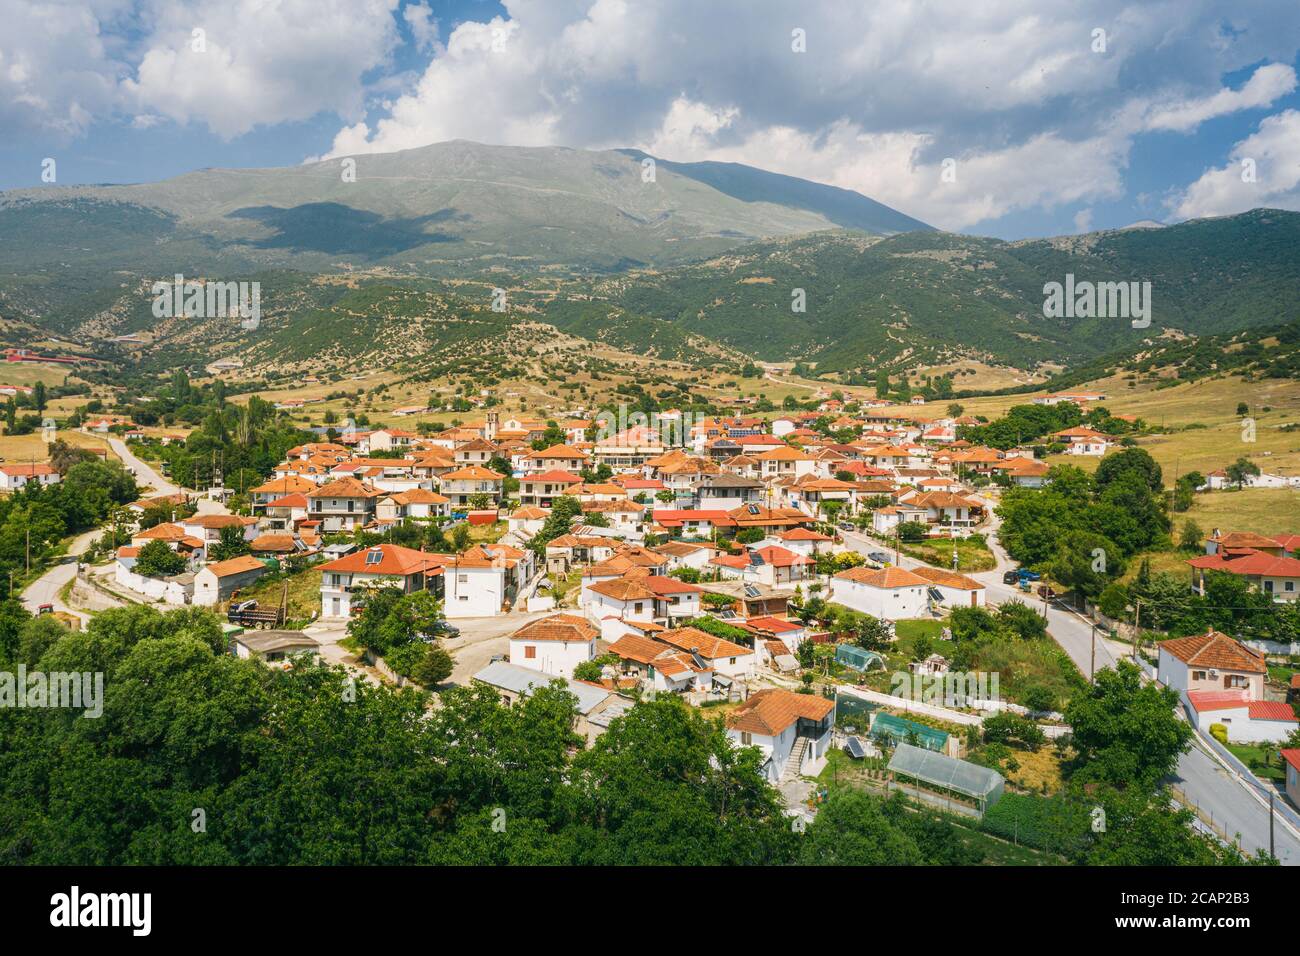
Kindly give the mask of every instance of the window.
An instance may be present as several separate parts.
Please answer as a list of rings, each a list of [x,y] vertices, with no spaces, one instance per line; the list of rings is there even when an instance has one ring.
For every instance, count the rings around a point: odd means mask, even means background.
[[[1237,675],[1230,675],[1225,678],[1225,687],[1236,688],[1244,688],[1249,686],[1249,681],[1245,676]]]
[[[752,745],[752,734],[748,732],[741,732],[741,741],[742,745],[747,746]]]
[[[536,646],[525,646],[524,651],[524,655],[525,659],[536,659]]]
[[[1203,671],[1192,671],[1192,680],[1204,680],[1206,677],[1206,672],[1202,670]]]

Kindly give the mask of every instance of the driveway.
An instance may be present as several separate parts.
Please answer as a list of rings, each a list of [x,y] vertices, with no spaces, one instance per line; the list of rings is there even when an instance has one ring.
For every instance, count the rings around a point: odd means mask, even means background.
[[[552,615],[555,611],[545,612],[515,613],[483,618],[454,619],[449,622],[460,630],[460,637],[442,642],[443,646],[453,656],[453,671],[448,683],[461,686],[468,685],[473,675],[487,665],[495,654],[508,654],[509,636],[527,623]]]

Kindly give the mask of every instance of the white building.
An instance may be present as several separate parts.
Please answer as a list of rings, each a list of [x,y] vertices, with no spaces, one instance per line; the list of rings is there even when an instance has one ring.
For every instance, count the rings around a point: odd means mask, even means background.
[[[9,490],[19,490],[31,481],[41,485],[51,485],[56,484],[60,481],[61,477],[55,469],[46,463],[31,463],[29,464],[12,464],[0,465],[0,489]]]
[[[1233,743],[1282,742],[1300,725],[1300,718],[1296,717],[1290,705],[1284,702],[1251,700],[1246,690],[1229,691],[1192,691],[1187,695],[1189,715],[1201,730],[1208,733],[1213,724],[1222,724],[1227,731],[1228,740]]]
[[[566,614],[558,614],[528,623],[510,636],[509,644],[509,663],[565,678],[572,678],[577,665],[595,658],[595,644],[600,631],[583,618]]]
[[[831,578],[830,601],[883,620],[897,620],[923,617],[927,612],[929,605],[927,592],[931,582],[906,569],[894,567],[876,570],[865,567],[856,567],[838,573]]]
[[[229,598],[236,589],[250,585],[268,570],[266,565],[249,555],[238,557],[206,565],[195,574],[194,583],[193,603],[202,606],[213,606]]]
[[[824,768],[834,725],[835,705],[833,701],[814,695],[798,694],[782,688],[755,692],[729,716],[727,733],[734,746],[757,747],[765,756],[763,772],[773,784],[794,775],[814,776]]]

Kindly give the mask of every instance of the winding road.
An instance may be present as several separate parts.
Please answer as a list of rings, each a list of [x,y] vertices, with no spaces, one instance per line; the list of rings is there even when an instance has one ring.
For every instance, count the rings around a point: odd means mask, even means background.
[[[1180,758],[1173,782],[1198,809],[1250,853],[1270,850],[1270,824],[1267,798],[1214,755],[1196,737],[1190,750]],[[1085,676],[1090,675],[1093,662],[1093,627],[1085,618],[1057,604],[1047,607],[1049,633]],[[1015,587],[1002,583],[1002,573],[1017,566],[998,542],[996,517],[985,533],[998,564],[994,570],[967,575],[985,584],[987,602],[996,605],[1013,599],[1029,602],[1030,598]],[[1283,865],[1300,866],[1300,833],[1279,815],[1275,818],[1273,830],[1275,854]],[[1114,645],[1096,630],[1095,669],[1114,667],[1119,656]],[[876,539],[853,532],[843,532],[845,541],[861,552],[891,550]],[[906,568],[918,567],[925,563],[901,554],[899,565]],[[1041,603],[1033,598],[1033,604],[1041,610]]]

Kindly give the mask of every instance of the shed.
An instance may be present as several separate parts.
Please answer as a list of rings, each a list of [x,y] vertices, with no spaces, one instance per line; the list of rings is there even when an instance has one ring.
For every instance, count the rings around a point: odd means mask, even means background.
[[[835,658],[838,663],[856,670],[865,672],[877,665],[882,669],[886,666],[883,657],[879,654],[848,644],[841,644],[837,646]]]
[[[1004,779],[996,771],[962,760],[901,742],[896,748],[888,766],[891,773],[947,790],[974,800],[982,813],[999,800],[1004,790]]]
[[[949,735],[946,731],[887,713],[880,712],[874,715],[869,735],[874,739],[883,741],[887,746],[903,746],[914,740],[918,746],[928,751],[941,752],[945,749]]]

